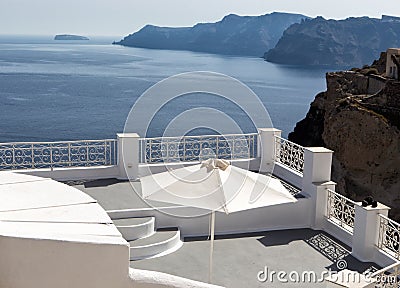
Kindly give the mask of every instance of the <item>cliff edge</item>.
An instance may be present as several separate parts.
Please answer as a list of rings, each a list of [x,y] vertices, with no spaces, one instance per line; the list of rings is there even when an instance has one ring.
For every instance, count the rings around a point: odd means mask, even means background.
[[[229,55],[240,55],[261,57],[266,51],[274,47],[285,30],[287,28],[294,23],[298,23],[308,18],[307,16],[296,14],[274,12],[274,13],[258,16],[240,16],[232,14],[215,23],[200,23],[192,27],[173,28],[171,27],[159,27],[151,25],[146,26],[137,32],[127,36],[119,42],[113,42],[116,44],[131,47],[158,49],[183,50]]]
[[[319,17],[291,25],[283,34],[276,46],[272,49],[265,53],[264,57],[267,61],[280,64],[316,66],[343,67],[347,68],[355,66],[361,66],[372,62],[380,52],[392,47],[400,47],[399,37],[400,33],[400,18],[387,16],[383,16],[382,19],[378,19],[366,17],[349,18],[342,20],[329,20]]]
[[[391,215],[396,219],[400,219],[400,81],[385,77],[386,61],[386,53],[382,53],[380,59],[374,62],[372,66],[366,66],[362,69],[354,69],[347,71],[326,73],[327,91],[320,93],[310,105],[310,109],[305,118],[297,124],[293,132],[289,134],[289,140],[305,146],[324,146],[334,151],[333,162],[332,179],[337,182],[337,191],[357,201],[363,200],[366,196],[371,195],[377,200],[392,207]]]

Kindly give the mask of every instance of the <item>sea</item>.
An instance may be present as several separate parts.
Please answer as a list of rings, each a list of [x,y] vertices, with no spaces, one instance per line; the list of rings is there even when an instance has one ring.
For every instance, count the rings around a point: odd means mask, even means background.
[[[91,37],[90,41],[55,41],[52,36],[0,36],[0,142],[34,142],[99,139],[115,138],[117,133],[123,132],[126,120],[135,102],[151,87],[160,81],[172,76],[195,71],[208,71],[223,74],[236,79],[249,87],[257,96],[268,112],[274,127],[282,130],[285,137],[292,131],[298,121],[304,118],[316,94],[326,89],[325,72],[333,70],[328,67],[320,68],[311,68],[272,64],[256,57],[225,56],[190,52],[133,48],[110,44],[122,37]],[[226,114],[238,124],[244,133],[253,133],[259,124],[255,125],[241,109],[214,96],[200,93],[177,99],[170,105],[166,105],[159,111],[141,111],[141,113],[155,114],[155,120],[141,136],[152,137],[162,136],[166,126],[181,113],[190,109],[208,107]],[[208,128],[202,128],[202,119],[212,118],[212,113],[201,116],[197,114],[194,121],[199,128],[191,130],[191,134],[209,134]],[[226,131],[216,131],[222,134],[230,133],[228,126]],[[172,129],[169,136],[177,136]],[[136,124],[141,125],[139,118]]]

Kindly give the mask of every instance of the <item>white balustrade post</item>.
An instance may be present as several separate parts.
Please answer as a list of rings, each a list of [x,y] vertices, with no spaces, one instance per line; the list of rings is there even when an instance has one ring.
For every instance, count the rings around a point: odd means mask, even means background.
[[[302,193],[310,196],[312,204],[310,212],[310,224],[312,228],[317,229],[323,228],[323,219],[326,214],[327,204],[327,189],[335,189],[335,183],[330,181],[331,179],[331,168],[333,151],[322,147],[304,147],[304,164],[302,184]]]
[[[118,179],[125,180],[138,180],[139,164],[139,135],[136,133],[123,133],[117,134],[118,148],[118,163],[119,175]]]
[[[377,246],[379,234],[379,225],[380,227],[379,214],[387,216],[390,208],[378,202],[378,206],[375,208],[370,207],[372,206],[364,207],[357,205],[355,207],[355,218],[353,234],[352,253],[353,256],[362,261],[373,261],[373,259]]]
[[[326,219],[328,207],[328,189],[335,191],[336,183],[331,181],[326,182],[316,183],[312,183],[311,194],[311,199],[312,205],[310,213],[311,219],[311,228],[320,230],[324,228],[324,224]]]
[[[275,160],[275,136],[281,137],[281,130],[273,128],[259,128],[258,131],[259,131],[258,152],[261,158],[260,167],[260,172],[265,172],[272,173],[273,171]]]
[[[313,183],[320,183],[329,182],[331,179],[331,173],[332,157],[333,151],[323,147],[306,147],[304,150],[304,165],[302,186],[302,190],[303,194],[307,194],[311,196],[313,188]]]

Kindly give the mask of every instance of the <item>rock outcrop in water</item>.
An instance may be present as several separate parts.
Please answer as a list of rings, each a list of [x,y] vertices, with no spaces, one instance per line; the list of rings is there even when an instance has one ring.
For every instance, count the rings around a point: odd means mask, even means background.
[[[148,25],[139,31],[128,36],[119,42],[112,43],[125,46],[160,49],[183,50],[230,55],[244,55],[261,57],[266,51],[274,47],[282,35],[285,29],[294,23],[298,23],[309,17],[303,15],[284,13],[274,13],[261,16],[248,16],[228,15],[220,21],[216,23],[202,23],[189,28],[171,28]]]
[[[392,47],[400,47],[400,18],[388,16],[383,16],[382,19],[375,19],[366,17],[354,18],[350,18],[343,20],[327,20],[321,17],[295,24],[289,27],[284,33],[282,37],[274,48],[265,53],[264,57],[267,61],[275,63],[295,65],[321,65],[347,67],[359,67],[372,62],[380,52]]]
[[[361,200],[368,195],[373,195],[377,200],[393,207],[391,215],[400,220],[400,81],[384,77],[386,58],[386,53],[382,53],[381,58],[370,67],[348,71],[327,73],[327,91],[318,94],[312,103],[306,117],[296,125],[294,131],[288,135],[290,140],[305,146],[324,146],[334,151],[332,178],[338,183],[337,191],[357,200]]]
[[[77,40],[89,40],[89,38],[83,36],[75,35],[65,34],[61,34],[63,35],[56,35],[54,39],[55,40],[66,40],[70,41]]]

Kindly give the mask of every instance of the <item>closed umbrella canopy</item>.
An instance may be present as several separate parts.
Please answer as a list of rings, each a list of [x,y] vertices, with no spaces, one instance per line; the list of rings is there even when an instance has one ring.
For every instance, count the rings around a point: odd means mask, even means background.
[[[146,199],[200,208],[211,210],[211,239],[209,271],[209,282],[211,282],[215,218],[215,211],[219,211],[228,214],[234,212],[287,203],[292,203],[297,201],[283,185],[279,180],[271,177],[232,166],[228,161],[217,159],[210,159],[200,164],[161,173],[141,178],[142,188],[142,197]]]
[[[229,213],[297,201],[283,185],[279,180],[271,177],[232,166],[227,161],[216,159],[210,159],[200,164],[194,165],[141,178],[142,188],[142,197],[145,199],[177,204],[182,205]]]

